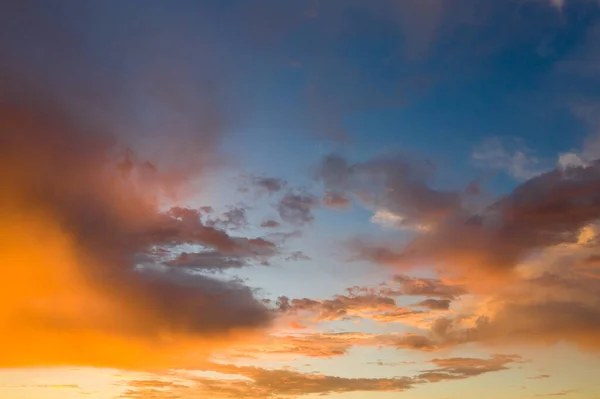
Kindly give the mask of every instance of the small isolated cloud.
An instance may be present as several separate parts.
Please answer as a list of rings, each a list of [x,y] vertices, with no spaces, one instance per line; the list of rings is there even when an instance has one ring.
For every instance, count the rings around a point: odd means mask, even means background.
[[[271,219],[270,219],[262,222],[260,226],[263,228],[276,228],[280,226],[280,224],[278,221]]]
[[[451,302],[449,299],[427,299],[410,306],[413,307],[420,307],[432,310],[449,310]]]
[[[554,392],[542,394],[537,394],[534,396],[539,397],[558,396],[565,396],[569,394],[577,392],[579,390],[564,390],[562,391]]]
[[[214,271],[221,271],[227,269],[249,266],[248,260],[244,257],[228,255],[218,251],[204,251],[206,252],[190,253],[184,252],[176,256],[175,259],[165,262],[166,265],[173,267],[179,267],[191,270]]]
[[[319,206],[319,201],[314,195],[304,192],[289,192],[282,197],[277,207],[281,220],[291,224],[300,225],[310,223],[314,218],[312,211],[315,207]]]
[[[551,377],[550,375],[546,374],[541,374],[532,377],[528,377],[528,379],[535,380],[542,379],[546,379]]]
[[[281,192],[287,185],[287,181],[280,178],[249,174],[243,174],[240,178],[240,185],[239,190],[243,192],[253,191],[259,194],[275,194]]]
[[[282,179],[269,177],[260,177],[256,176],[258,177],[254,177],[253,181],[255,185],[265,190],[270,193],[275,193],[280,191],[286,187],[287,182]]]
[[[337,192],[332,192],[330,191],[325,193],[323,200],[324,205],[332,208],[336,208],[345,209],[350,207],[351,203],[350,199],[345,195]]]
[[[286,257],[286,260],[291,261],[307,261],[311,260],[311,258],[303,252],[301,251],[295,251]]]

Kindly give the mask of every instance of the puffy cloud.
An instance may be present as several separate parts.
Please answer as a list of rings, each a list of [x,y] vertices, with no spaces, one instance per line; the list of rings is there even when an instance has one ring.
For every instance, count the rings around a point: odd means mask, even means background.
[[[600,164],[596,163],[588,167],[575,167],[564,170],[553,170],[526,181],[510,194],[491,205],[481,214],[458,213],[437,226],[434,230],[419,235],[404,248],[398,251],[387,248],[366,245],[358,250],[363,256],[377,262],[409,267],[426,262],[436,266],[444,273],[475,279],[483,277],[509,277],[521,261],[534,252],[554,245],[577,242],[580,230],[598,218],[598,200],[595,189],[600,177]]]
[[[481,305],[458,314],[457,319],[437,319],[428,329],[423,342],[440,347],[476,341],[509,344],[519,342],[555,343],[563,339],[587,348],[599,348],[598,327],[593,321],[597,319],[599,291],[592,286],[600,274],[595,258],[597,252],[596,223],[600,216],[597,191],[600,175],[600,163],[594,161],[582,166],[575,166],[548,171],[523,182],[511,193],[497,200],[477,214],[456,206],[453,212],[432,224],[430,229],[419,232],[405,244],[395,247],[378,245],[355,240],[350,247],[361,258],[403,269],[430,267],[438,273],[455,281],[458,292],[448,293],[438,299],[452,299],[468,291]],[[338,187],[352,187],[357,171],[340,158],[332,158],[323,179],[329,184]],[[437,289],[432,281],[413,284],[411,279],[400,277],[401,288],[388,287],[385,295],[413,293],[436,298],[428,292]],[[404,203],[411,205],[412,199],[397,195],[398,209],[403,209]],[[442,302],[424,301],[422,305],[447,305]],[[397,167],[398,179],[403,178],[407,172]]]
[[[319,205],[319,202],[315,196],[311,194],[302,192],[289,192],[282,197],[277,207],[281,220],[293,224],[302,225],[311,222],[314,218],[312,211],[315,207]]]
[[[366,205],[377,211],[384,212],[388,215],[396,215],[394,225],[412,228],[416,226],[427,226],[435,224],[456,212],[461,208],[461,197],[459,193],[432,189],[427,184],[431,178],[434,171],[433,165],[427,162],[416,162],[405,156],[389,156],[352,164],[339,155],[332,154],[325,157],[321,162],[316,171],[316,178],[323,183],[327,190],[343,193],[353,193],[361,197]],[[370,193],[366,197],[364,193]]]
[[[207,226],[216,227],[225,230],[238,230],[248,226],[248,224],[246,208],[240,207],[235,207],[226,211],[220,216],[216,218],[209,218],[206,222]]]

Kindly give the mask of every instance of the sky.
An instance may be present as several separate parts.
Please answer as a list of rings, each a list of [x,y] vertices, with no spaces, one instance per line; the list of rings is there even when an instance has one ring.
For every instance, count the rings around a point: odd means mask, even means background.
[[[0,4],[0,399],[186,399],[190,398],[303,399],[480,399],[600,399],[600,29],[600,3],[595,0],[208,0],[21,1]]]

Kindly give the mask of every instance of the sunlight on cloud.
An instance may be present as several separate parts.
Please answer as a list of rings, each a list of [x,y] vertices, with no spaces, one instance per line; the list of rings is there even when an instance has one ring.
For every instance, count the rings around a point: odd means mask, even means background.
[[[420,231],[426,231],[430,229],[429,226],[420,224],[414,225],[407,223],[407,218],[398,215],[386,210],[377,210],[371,218],[371,222],[379,225],[385,228],[392,229],[404,229]]]

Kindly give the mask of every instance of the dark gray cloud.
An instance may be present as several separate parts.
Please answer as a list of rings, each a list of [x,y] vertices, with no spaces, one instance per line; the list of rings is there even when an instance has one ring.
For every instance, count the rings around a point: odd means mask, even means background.
[[[244,192],[251,190],[259,194],[275,194],[280,192],[287,187],[288,183],[284,179],[250,174],[243,174],[241,177],[241,183],[240,190]]]
[[[173,267],[179,267],[192,270],[197,270],[218,271],[231,268],[240,268],[250,265],[245,257],[228,256],[218,251],[205,251],[207,252],[189,253],[184,252],[178,255],[175,259],[165,262],[166,265]]]
[[[303,252],[301,251],[294,251],[286,257],[286,260],[297,261],[304,261],[311,260],[311,258]]]
[[[280,223],[275,220],[270,219],[262,222],[261,225],[262,228],[276,228],[280,226]]]
[[[287,186],[287,182],[283,180],[278,178],[266,177],[255,177],[253,181],[258,186],[271,193],[279,192]]]
[[[319,205],[319,201],[314,195],[304,192],[289,192],[283,196],[277,206],[280,218],[284,221],[291,224],[301,225],[309,223],[314,219],[312,212],[313,209]]]
[[[600,215],[600,198],[596,189],[600,183],[600,164],[596,162],[588,167],[573,167],[565,170],[559,169],[542,174],[523,183],[510,194],[491,205],[480,215],[469,215],[459,214],[447,220],[431,233],[419,235],[405,248],[398,252],[389,252],[385,263],[407,264],[411,262],[431,261],[451,271],[466,273],[472,273],[478,270],[496,273],[510,273],[519,261],[534,251],[562,243],[576,242],[580,229],[586,225],[596,221]]]
[[[249,225],[247,218],[247,209],[244,207],[233,207],[228,210],[224,212],[218,217],[208,217],[205,223],[208,226],[215,227],[224,230],[237,230],[245,228]]]
[[[410,307],[419,307],[426,308],[432,310],[448,310],[450,306],[451,302],[449,299],[427,299],[414,304]]]
[[[359,195],[368,206],[378,210],[382,209],[391,212],[402,219],[402,223],[408,227],[413,226],[436,224],[460,211],[462,198],[459,192],[444,191],[431,188],[429,184],[435,170],[432,164],[428,162],[418,162],[402,155],[381,157],[358,163],[351,163],[341,156],[333,154],[325,157],[317,168],[316,173],[316,178],[323,183],[326,189],[340,194],[353,193]]]

